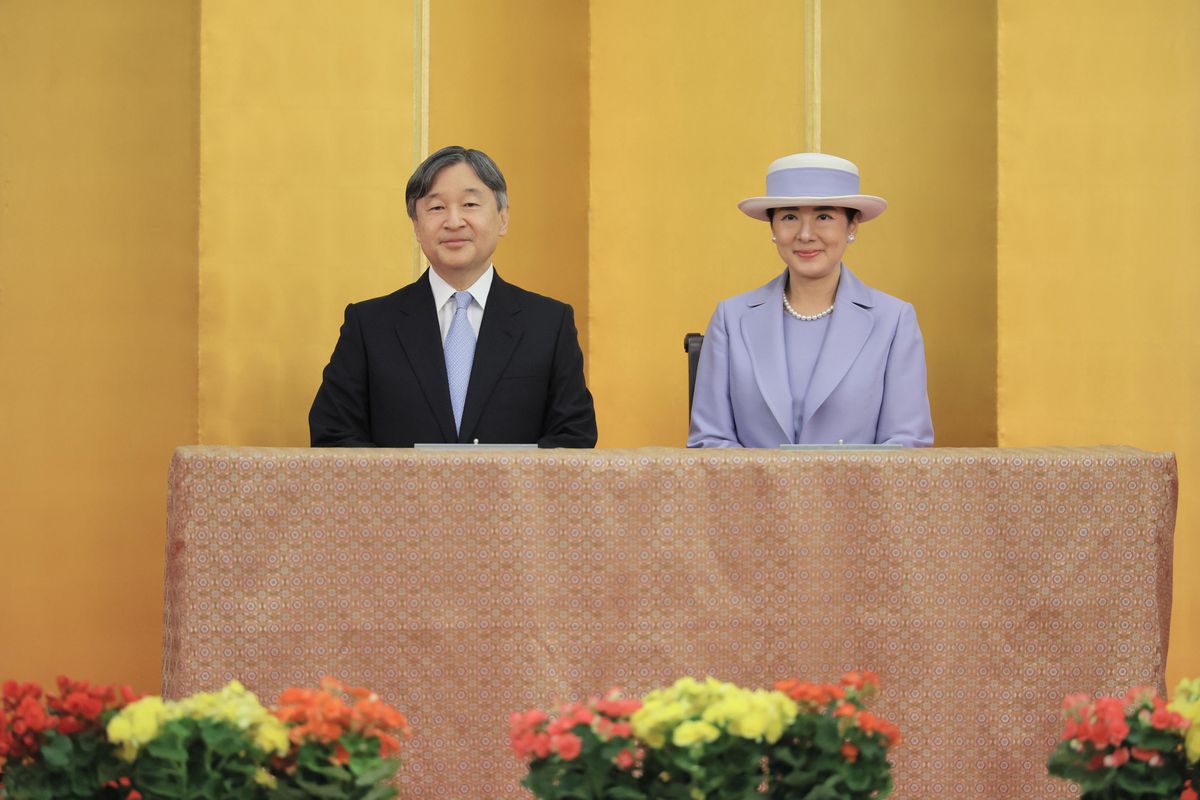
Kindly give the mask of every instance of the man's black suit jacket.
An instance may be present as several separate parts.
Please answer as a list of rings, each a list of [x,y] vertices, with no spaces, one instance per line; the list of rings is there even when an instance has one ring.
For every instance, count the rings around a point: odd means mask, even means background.
[[[427,271],[420,279],[388,296],[348,305],[340,335],[309,414],[311,444],[315,447],[348,446],[406,447],[425,442],[534,443],[544,447],[593,447],[598,437],[592,398],[585,384],[582,355],[570,305],[520,289],[494,275],[480,327],[460,430],[456,436],[441,336]]]

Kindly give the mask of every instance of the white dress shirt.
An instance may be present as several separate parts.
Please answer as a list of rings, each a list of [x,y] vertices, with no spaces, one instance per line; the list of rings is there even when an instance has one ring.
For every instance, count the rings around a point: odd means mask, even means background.
[[[438,315],[441,337],[444,344],[456,310],[456,305],[453,300],[453,295],[457,290],[440,277],[432,267],[427,271]],[[488,269],[467,290],[473,298],[467,309],[468,320],[477,339],[480,329],[484,310],[494,275],[494,265],[489,265]]]

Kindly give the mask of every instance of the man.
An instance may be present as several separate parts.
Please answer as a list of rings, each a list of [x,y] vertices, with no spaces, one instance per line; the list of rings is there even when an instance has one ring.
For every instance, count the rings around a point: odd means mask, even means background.
[[[517,288],[501,279],[491,262],[499,237],[506,234],[509,214],[506,183],[495,163],[484,152],[449,146],[426,158],[409,180],[406,191],[407,212],[430,268],[415,282],[387,296],[347,306],[341,332],[308,417],[313,447],[342,446],[406,447],[418,443],[535,443],[543,447],[594,447],[597,436],[593,402],[584,380],[583,359],[570,305]]]

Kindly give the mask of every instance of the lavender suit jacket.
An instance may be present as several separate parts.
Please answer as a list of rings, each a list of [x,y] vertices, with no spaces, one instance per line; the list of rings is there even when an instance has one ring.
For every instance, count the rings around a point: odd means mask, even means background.
[[[707,329],[697,370],[688,447],[776,447],[782,443],[896,443],[908,446],[931,446],[934,438],[927,392],[923,341],[912,305],[864,285],[843,264],[829,327],[809,385],[800,435],[797,440],[785,353],[782,301],[785,272],[764,286],[719,303]]]

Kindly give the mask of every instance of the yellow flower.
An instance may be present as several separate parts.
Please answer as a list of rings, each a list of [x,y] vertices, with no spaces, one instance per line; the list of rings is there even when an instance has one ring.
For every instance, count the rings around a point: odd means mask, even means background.
[[[127,706],[110,721],[107,731],[110,742],[120,745],[119,756],[128,761],[134,760],[140,748],[159,734],[163,724],[171,720],[185,718],[206,718],[225,722],[248,734],[250,740],[264,752],[285,755],[290,748],[286,725],[261,705],[256,697],[237,681],[232,681],[218,693],[197,693],[179,701],[167,702],[156,696],[146,697]]]
[[[254,736],[254,742],[260,749],[269,754],[286,755],[290,748],[287,726],[271,714],[260,721]]]
[[[715,741],[720,735],[720,730],[709,722],[689,720],[681,723],[675,729],[672,735],[672,742],[677,746],[686,747],[698,743]]]
[[[273,789],[277,786],[277,778],[263,767],[259,767],[256,771],[254,779],[256,783]]]
[[[1192,723],[1185,736],[1186,753],[1189,763],[1195,763],[1200,761],[1200,678],[1194,679],[1183,679],[1175,689],[1174,700],[1169,704],[1168,709],[1178,713]]]
[[[796,703],[781,692],[761,690],[751,691],[709,677],[702,682],[686,676],[668,688],[651,691],[644,700],[642,708],[630,718],[635,735],[653,748],[662,748],[668,740],[680,747],[713,740],[725,729],[735,736],[757,741],[777,742],[799,711]]]
[[[133,761],[141,747],[157,736],[163,723],[170,719],[170,710],[160,697],[148,696],[129,704],[111,719],[106,730],[109,741],[120,746],[118,753],[121,758],[127,761]]]

